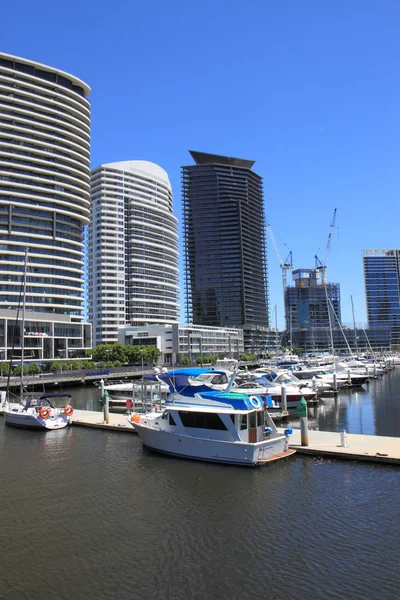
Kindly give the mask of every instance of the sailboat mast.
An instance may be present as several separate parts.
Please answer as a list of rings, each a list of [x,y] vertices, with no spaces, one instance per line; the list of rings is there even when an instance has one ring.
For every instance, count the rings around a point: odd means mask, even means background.
[[[333,334],[332,327],[331,312],[329,302],[328,294],[327,290],[327,286],[325,286],[326,301],[328,314],[329,325],[330,335],[330,339],[333,357],[334,360],[335,354],[333,339]]]
[[[353,323],[354,335],[355,341],[356,355],[358,358],[358,349],[357,334],[355,321],[355,317],[353,300],[352,295],[350,296],[351,300],[352,309]]]
[[[26,247],[25,252],[24,266],[23,289],[23,296],[22,317],[21,330],[22,328],[21,337],[21,366],[20,389],[20,396],[21,402],[23,398],[24,380],[24,344],[25,322],[26,295],[27,271],[28,250]]]

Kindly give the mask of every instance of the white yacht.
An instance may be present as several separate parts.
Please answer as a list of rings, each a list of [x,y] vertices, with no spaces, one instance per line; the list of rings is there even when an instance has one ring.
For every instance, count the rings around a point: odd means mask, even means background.
[[[18,404],[10,404],[6,402],[3,407],[3,412],[5,424],[11,426],[32,428],[46,430],[52,430],[64,428],[70,423],[73,412],[73,408],[69,403],[71,396],[69,393],[55,393],[53,394],[44,394],[37,398],[30,397]],[[61,407],[55,407],[52,400],[55,399],[67,398],[67,402],[65,406]]]
[[[292,430],[287,428],[283,434],[279,433],[266,408],[266,404],[259,396],[235,393],[228,390],[224,391],[210,390],[208,386],[194,385],[188,379],[208,370],[194,368],[177,370],[163,374],[144,377],[154,377],[169,384],[171,393],[162,414],[147,415],[131,414],[129,421],[139,435],[144,445],[152,450],[179,457],[205,461],[248,466],[256,466],[287,457],[295,452],[289,448],[289,438]],[[233,384],[234,373],[229,383]]]

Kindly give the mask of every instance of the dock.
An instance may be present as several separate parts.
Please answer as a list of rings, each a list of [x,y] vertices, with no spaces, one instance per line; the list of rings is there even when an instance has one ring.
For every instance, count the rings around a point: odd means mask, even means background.
[[[372,462],[376,463],[400,466],[400,437],[393,437],[353,434],[346,433],[347,447],[341,445],[341,432],[331,432],[311,430],[308,431],[309,446],[302,446],[300,429],[293,429],[290,441],[289,449],[295,450],[298,454],[309,455],[325,459],[335,459]],[[70,425],[136,434],[135,429],[127,422],[127,413],[109,413],[109,423],[105,423],[103,411],[76,410],[75,408]],[[278,428],[279,432],[283,433],[284,429]],[[2,415],[2,409],[0,409],[0,415]]]
[[[293,433],[290,439],[290,448],[295,449],[297,453],[323,458],[373,462],[383,464],[397,465],[400,466],[400,437],[390,437],[371,435],[351,434],[347,433],[347,447],[341,446],[341,437],[340,432],[331,432],[308,430],[308,436],[309,446],[301,446],[301,438],[300,429],[293,429]]]
[[[71,422],[72,426],[78,426],[95,428],[109,430],[119,431],[136,434],[134,427],[127,422],[127,414],[109,413],[109,423],[105,423],[103,411],[96,411],[80,410],[74,409]]]

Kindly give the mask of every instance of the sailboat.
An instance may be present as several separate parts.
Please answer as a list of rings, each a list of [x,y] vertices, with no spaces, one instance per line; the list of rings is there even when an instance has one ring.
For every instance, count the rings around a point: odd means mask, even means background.
[[[8,394],[3,406],[3,412],[5,424],[20,427],[26,427],[47,430],[51,430],[64,428],[70,423],[73,412],[73,408],[70,403],[71,394],[67,393],[40,394],[36,396],[32,394],[28,397],[24,397],[24,384],[23,380],[24,370],[24,344],[25,322],[27,269],[28,252],[26,248],[25,254],[23,288],[23,301],[21,331],[21,363],[20,386],[20,403],[10,403]],[[62,408],[54,406],[53,401],[56,397],[57,399],[66,398],[66,405]]]

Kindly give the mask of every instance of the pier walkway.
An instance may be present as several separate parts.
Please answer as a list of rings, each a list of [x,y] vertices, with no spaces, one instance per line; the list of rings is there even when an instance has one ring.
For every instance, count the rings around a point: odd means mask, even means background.
[[[300,429],[293,429],[293,433],[290,442],[290,447],[296,450],[298,453],[311,455],[323,458],[331,458],[373,462],[391,464],[400,466],[400,437],[389,437],[370,435],[351,434],[347,433],[347,447],[341,447],[341,437],[340,432],[331,432],[308,430],[308,446],[301,446],[301,436]]]

